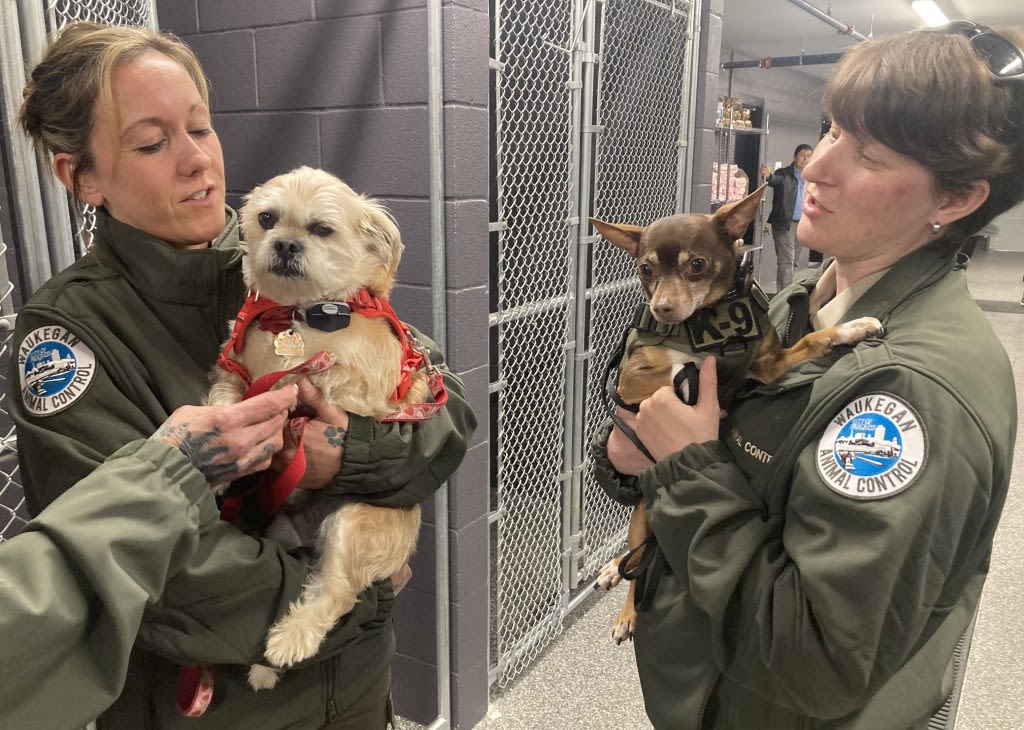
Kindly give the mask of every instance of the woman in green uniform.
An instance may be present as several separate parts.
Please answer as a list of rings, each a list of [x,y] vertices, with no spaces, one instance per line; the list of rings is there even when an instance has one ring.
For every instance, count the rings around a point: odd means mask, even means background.
[[[96,206],[96,226],[91,251],[36,292],[19,313],[12,348],[9,407],[17,425],[21,473],[30,510],[36,514],[123,445],[154,432],[177,406],[201,403],[209,386],[208,373],[244,296],[236,214],[225,206],[224,164],[219,139],[211,124],[206,81],[194,53],[178,39],[143,29],[74,22],[63,30],[31,73],[20,117],[21,126],[53,160],[54,172],[78,200]],[[273,691],[254,692],[245,682],[249,664],[260,661],[267,630],[297,597],[310,568],[309,560],[271,541],[250,536],[225,522],[206,530],[192,558],[158,590],[143,619],[121,696],[99,720],[100,728],[268,728],[384,728],[390,717],[390,663],[395,649],[391,615],[395,587],[387,579],[363,592],[355,609],[340,621],[315,659],[287,671]],[[450,396],[437,416],[419,424],[382,424],[327,407],[306,382],[298,396],[318,412],[304,433],[310,488],[325,488],[379,505],[408,506],[428,498],[460,464],[475,423],[462,383],[445,368],[436,346],[424,337]],[[215,689],[212,704],[201,718],[186,718],[175,709],[176,679],[182,665],[214,665]],[[144,524],[155,515],[125,515]]]
[[[657,729],[926,728],[950,690],[954,650],[977,608],[1010,475],[1017,420],[1013,376],[1007,355],[968,290],[958,249],[966,238],[1024,197],[1024,60],[1019,41],[964,21],[942,29],[862,42],[845,52],[825,90],[825,112],[833,123],[803,170],[806,194],[798,229],[799,240],[827,256],[826,265],[780,292],[771,303],[771,318],[787,346],[809,331],[867,315],[881,319],[885,335],[798,365],[771,384],[746,389],[720,421],[713,365],[704,364],[698,405],[689,408],[664,389],[642,405],[633,425],[657,463],[651,463],[618,430],[602,429],[594,449],[598,478],[609,494],[627,503],[643,500],[666,567],[647,576],[653,604],[639,615],[634,645],[647,711]]]

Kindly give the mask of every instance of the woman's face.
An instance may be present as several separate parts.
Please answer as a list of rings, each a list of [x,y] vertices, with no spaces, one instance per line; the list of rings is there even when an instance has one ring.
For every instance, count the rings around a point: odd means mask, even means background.
[[[934,195],[932,174],[920,164],[872,139],[860,139],[833,123],[831,130],[819,143],[803,172],[806,196],[797,232],[801,244],[836,258],[839,264],[866,263],[876,270],[889,266],[908,253],[934,240],[930,225],[935,222],[946,223],[948,216],[940,215],[941,201]]]
[[[219,140],[211,126],[210,113],[186,69],[173,59],[156,52],[148,52],[115,68],[111,80],[116,119],[98,103],[90,143],[95,168],[80,177],[80,197],[87,203],[104,206],[115,219],[142,230],[179,248],[202,247],[218,236],[225,224],[225,190],[223,157]]]

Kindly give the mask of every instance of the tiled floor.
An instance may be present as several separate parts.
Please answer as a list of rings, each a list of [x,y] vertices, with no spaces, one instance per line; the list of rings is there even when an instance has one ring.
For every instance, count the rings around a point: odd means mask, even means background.
[[[615,646],[610,637],[611,624],[625,594],[621,587],[611,593],[598,596],[571,616],[563,635],[513,685],[493,696],[489,715],[475,730],[640,730],[650,727],[643,709],[631,645]],[[994,561],[981,606],[969,656],[965,685],[957,717],[956,730],[1015,730],[1024,727],[1024,573],[1024,435],[1018,434],[1014,477],[1004,515],[996,537]],[[1010,254],[979,250],[967,273],[971,291],[982,304],[1013,361],[1017,384],[1018,412],[1024,414],[1024,307],[1021,302],[1024,253]],[[774,280],[774,260],[762,262]]]

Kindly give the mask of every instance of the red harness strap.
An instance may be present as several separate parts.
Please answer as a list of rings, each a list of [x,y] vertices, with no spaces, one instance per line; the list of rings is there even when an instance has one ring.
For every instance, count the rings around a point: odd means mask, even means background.
[[[287,330],[291,325],[293,309],[279,304],[268,298],[261,298],[258,293],[250,291],[235,319],[231,334],[218,357],[217,364],[222,369],[239,375],[247,384],[251,382],[251,378],[245,366],[230,357],[228,353],[240,354],[244,347],[248,330],[253,323],[258,322],[261,329],[271,332],[275,334]]]
[[[425,368],[428,373],[428,381],[433,399],[433,402],[408,404],[384,416],[381,422],[410,422],[426,420],[434,416],[445,405],[448,395],[441,374],[433,367],[420,344],[409,330],[408,326],[399,319],[388,301],[375,296],[363,289],[347,302],[352,312],[368,317],[382,317],[387,320],[403,348],[402,368],[399,382],[391,400],[398,401],[404,399],[412,385],[413,373]]]
[[[403,351],[402,368],[399,382],[392,397],[393,401],[401,401],[407,394],[412,384],[412,374],[430,363],[421,349],[413,346],[413,339],[406,325],[399,319],[387,300],[374,296],[365,289],[361,289],[354,297],[346,302],[352,311],[366,317],[383,317],[388,322],[402,346]]]

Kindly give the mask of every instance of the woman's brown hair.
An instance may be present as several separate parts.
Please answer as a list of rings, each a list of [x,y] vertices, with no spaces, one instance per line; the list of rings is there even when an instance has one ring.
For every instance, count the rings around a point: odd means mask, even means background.
[[[996,82],[965,36],[924,30],[860,43],[843,55],[825,89],[824,113],[855,136],[871,138],[921,164],[933,173],[936,195],[956,193],[978,180],[988,180],[991,188],[988,198],[975,212],[951,225],[942,239],[957,244],[1024,198],[1024,82]]]

